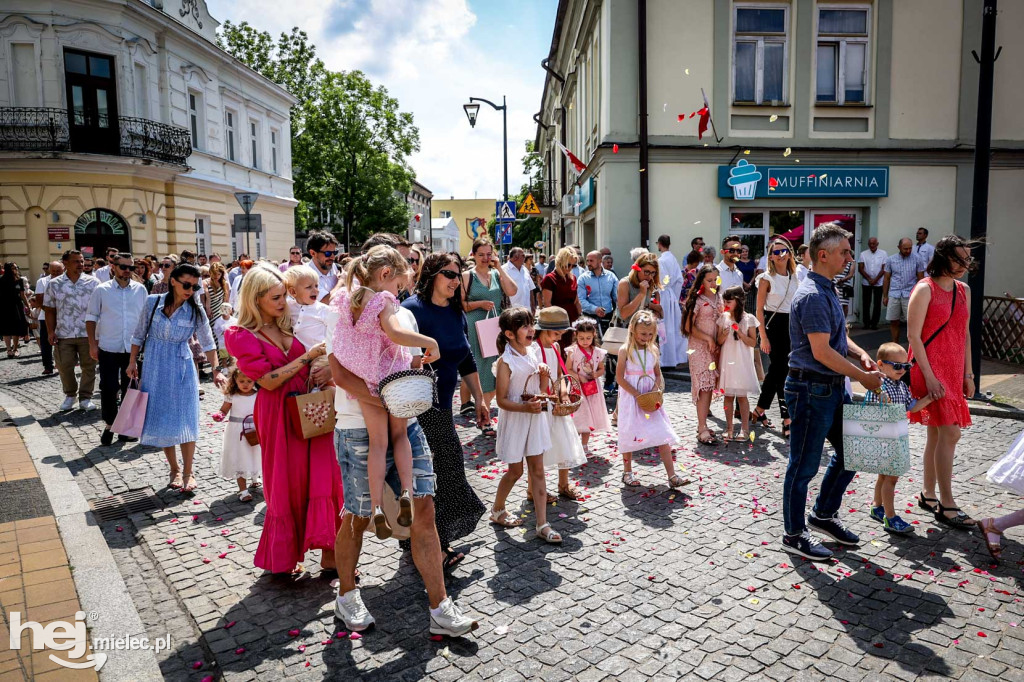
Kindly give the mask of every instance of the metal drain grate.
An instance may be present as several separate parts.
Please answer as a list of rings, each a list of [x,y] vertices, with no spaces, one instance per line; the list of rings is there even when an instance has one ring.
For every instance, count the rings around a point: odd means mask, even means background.
[[[155,494],[152,488],[149,487],[91,501],[92,509],[98,521],[104,522],[127,517],[132,514],[160,508],[164,505]]]

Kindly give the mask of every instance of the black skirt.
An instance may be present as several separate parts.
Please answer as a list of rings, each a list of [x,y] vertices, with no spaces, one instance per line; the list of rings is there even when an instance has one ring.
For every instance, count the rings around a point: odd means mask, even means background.
[[[452,411],[433,407],[418,418],[432,454],[435,477],[435,494],[434,498],[436,523],[442,551],[446,550],[453,542],[472,533],[487,509],[469,484],[465,474],[462,445],[456,431]]]

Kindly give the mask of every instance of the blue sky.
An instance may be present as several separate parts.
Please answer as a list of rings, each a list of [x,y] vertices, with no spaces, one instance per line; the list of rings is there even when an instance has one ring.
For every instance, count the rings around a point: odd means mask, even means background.
[[[410,159],[419,180],[439,198],[498,197],[502,188],[501,145],[501,114],[483,104],[475,130],[470,128],[461,106],[471,95],[499,102],[504,94],[509,100],[509,188],[514,192],[525,180],[520,171],[524,140],[535,136],[536,127],[531,118],[539,106],[545,74],[538,63],[547,55],[558,0],[245,0],[208,0],[209,11],[217,20],[247,21],[257,28],[276,35],[297,25],[308,33],[326,64],[334,70],[362,69],[377,84],[382,84],[399,100],[402,110],[412,112],[420,130],[421,150]]]

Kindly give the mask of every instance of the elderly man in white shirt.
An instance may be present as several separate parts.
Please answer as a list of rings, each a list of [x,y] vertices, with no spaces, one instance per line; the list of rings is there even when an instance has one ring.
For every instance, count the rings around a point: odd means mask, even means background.
[[[510,297],[510,305],[522,307],[532,310],[531,300],[532,300],[531,292],[536,288],[529,271],[525,266],[526,254],[521,247],[513,247],[509,253],[508,260],[502,267],[518,288],[516,294]]]
[[[99,363],[101,403],[101,415],[106,425],[100,439],[102,445],[107,446],[113,442],[111,427],[117,414],[120,403],[129,385],[129,379],[126,373],[130,358],[132,336],[145,306],[147,291],[144,285],[131,279],[135,267],[132,255],[120,252],[112,257],[111,266],[114,276],[110,281],[102,283],[93,290],[85,317],[85,322],[91,357]],[[131,443],[137,439],[120,434],[117,440]]]
[[[884,265],[888,258],[887,251],[878,248],[879,244],[877,237],[871,237],[868,241],[869,248],[861,252],[858,265],[858,271],[861,277],[862,295],[862,322],[865,329],[877,329],[880,317],[884,275]]]

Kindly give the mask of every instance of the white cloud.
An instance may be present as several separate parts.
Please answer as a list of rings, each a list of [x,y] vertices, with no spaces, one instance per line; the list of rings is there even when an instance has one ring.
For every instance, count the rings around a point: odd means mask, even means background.
[[[534,138],[536,127],[531,118],[539,103],[544,74],[537,63],[543,55],[519,55],[514,33],[482,42],[473,38],[477,18],[465,0],[269,0],[247,0],[244,15],[238,13],[239,4],[223,0],[209,0],[211,13],[220,20],[245,21],[276,36],[296,25],[307,32],[327,66],[336,70],[360,69],[399,100],[402,110],[412,112],[420,130],[421,150],[410,159],[420,181],[441,198],[498,197],[502,189],[501,143],[502,134],[501,113],[482,104],[476,128],[471,130],[461,107],[471,96],[483,97],[500,104],[502,94],[508,98],[509,188],[514,194],[525,180],[521,173],[522,140]],[[508,58],[498,51],[507,44]]]

